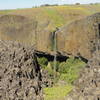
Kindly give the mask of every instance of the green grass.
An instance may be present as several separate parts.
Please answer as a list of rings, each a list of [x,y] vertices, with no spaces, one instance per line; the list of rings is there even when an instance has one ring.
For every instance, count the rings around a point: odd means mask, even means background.
[[[4,10],[0,11],[0,15],[9,14],[15,14],[25,16],[30,18],[34,18],[32,19],[36,18],[36,19],[39,23],[40,27],[38,27],[41,28],[41,27],[44,28],[46,27],[47,28],[51,31],[55,30],[56,27],[60,27],[66,24],[68,24],[75,20],[79,19],[86,16],[99,12],[100,12],[100,4],[96,4],[98,5],[69,5],[63,6],[65,5],[60,6],[56,6],[42,7],[35,8],[23,9],[6,10]],[[47,25],[47,22],[49,22],[49,25]]]
[[[5,15],[10,13],[16,10],[0,10],[0,15]]]
[[[69,85],[65,86],[55,86],[51,88],[44,88],[44,100],[63,100],[66,95],[70,92],[71,92],[72,88],[73,88],[72,85]]]
[[[63,25],[64,24],[65,24],[64,18],[58,13],[60,12],[57,12],[57,10],[50,7],[51,8],[44,8],[44,9],[48,15],[49,16],[49,20],[50,18],[55,26],[53,27],[59,27]]]

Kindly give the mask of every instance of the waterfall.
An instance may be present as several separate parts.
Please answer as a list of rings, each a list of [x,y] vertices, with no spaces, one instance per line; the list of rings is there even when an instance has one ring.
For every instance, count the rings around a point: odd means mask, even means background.
[[[56,77],[55,74],[56,70],[57,58],[57,53],[56,55],[57,51],[57,35],[55,31],[54,36],[54,79]]]
[[[53,46],[54,50],[54,67],[53,65],[54,69],[54,79],[56,77],[55,73],[56,73],[57,59],[57,30],[58,30],[60,29],[56,28],[56,31],[53,32],[54,36],[54,48]]]

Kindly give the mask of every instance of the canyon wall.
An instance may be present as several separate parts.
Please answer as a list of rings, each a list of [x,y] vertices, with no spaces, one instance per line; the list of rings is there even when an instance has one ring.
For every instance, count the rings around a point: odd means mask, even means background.
[[[61,53],[62,55],[71,56],[77,56],[82,57],[86,59],[90,59],[92,56],[92,54],[95,49],[95,43],[92,42],[97,38],[96,36],[96,32],[99,31],[100,31],[100,13],[98,13],[93,15],[92,15],[79,20],[77,20],[73,22],[68,25],[66,25],[58,29],[58,27],[55,31],[51,32],[47,27],[40,28],[39,23],[39,22],[32,19],[30,19],[26,17],[15,15],[5,15],[0,17],[0,39],[5,40],[5,39],[8,40],[18,41],[29,45],[34,45],[34,47],[37,51],[44,52],[50,54],[54,54],[54,45],[55,33],[57,36],[57,52]]]
[[[65,26],[58,31],[57,34],[57,41],[58,45],[57,43],[58,51],[59,51],[66,54],[71,55],[85,57],[83,58],[89,59],[91,58],[93,53],[95,50],[95,44],[94,40],[97,39],[97,35],[96,37],[97,32],[100,32],[100,13],[95,14],[93,15],[80,20],[78,20],[66,26]]]

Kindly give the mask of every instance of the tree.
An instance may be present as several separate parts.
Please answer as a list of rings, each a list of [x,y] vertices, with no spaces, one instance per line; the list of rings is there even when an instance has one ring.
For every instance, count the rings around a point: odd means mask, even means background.
[[[76,3],[75,5],[80,5],[80,3]]]

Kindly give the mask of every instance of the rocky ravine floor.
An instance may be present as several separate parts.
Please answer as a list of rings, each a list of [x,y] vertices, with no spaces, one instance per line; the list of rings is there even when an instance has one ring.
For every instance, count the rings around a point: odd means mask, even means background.
[[[42,97],[41,80],[41,77],[40,68],[37,62],[36,58],[34,54],[34,50],[32,48],[26,47],[23,46],[17,43],[10,42],[0,41],[0,100],[40,100],[44,99]]]

